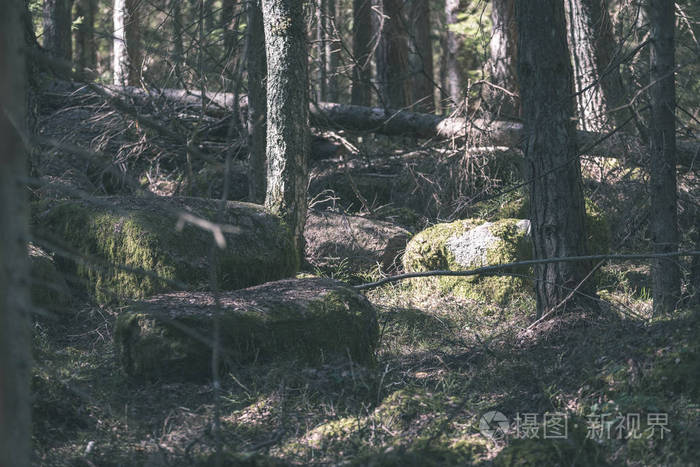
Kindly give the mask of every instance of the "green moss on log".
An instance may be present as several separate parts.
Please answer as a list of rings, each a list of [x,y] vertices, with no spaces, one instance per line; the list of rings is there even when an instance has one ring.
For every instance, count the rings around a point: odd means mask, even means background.
[[[157,296],[135,305],[118,317],[115,327],[115,340],[123,367],[127,374],[140,377],[179,376],[185,378],[198,378],[210,375],[211,341],[215,316],[219,321],[223,360],[228,364],[245,364],[261,359],[290,358],[315,363],[336,358],[350,358],[357,362],[368,364],[373,362],[378,336],[378,328],[375,310],[364,296],[343,286],[339,282],[326,279],[294,279],[274,282],[252,288],[222,294],[220,298],[221,309],[217,309],[210,293],[180,292]]]
[[[35,204],[33,217],[34,229],[77,252],[89,260],[78,262],[64,259],[57,264],[65,270],[86,279],[89,291],[99,303],[109,303],[141,298],[161,292],[184,287],[201,290],[208,287],[212,233],[187,224],[181,232],[175,229],[179,212],[188,212],[208,220],[216,220],[217,202],[194,198],[154,198],[102,197],[93,203],[79,200]],[[248,203],[228,202],[224,211],[224,223],[238,228],[239,232],[226,234],[226,249],[217,252],[217,269],[220,288],[227,290],[241,288],[294,275],[300,265],[288,233],[277,217],[267,214],[262,207]]]

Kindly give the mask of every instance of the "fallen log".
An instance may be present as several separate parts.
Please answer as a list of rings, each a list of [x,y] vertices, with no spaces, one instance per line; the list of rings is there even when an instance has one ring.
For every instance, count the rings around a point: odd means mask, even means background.
[[[376,133],[391,136],[407,136],[425,139],[436,138],[464,138],[476,145],[520,148],[524,140],[522,123],[514,121],[492,121],[480,119],[469,120],[462,117],[444,117],[432,114],[323,102],[310,104],[310,125],[320,129],[342,130],[359,133]],[[164,104],[180,111],[200,111],[203,104],[208,115],[223,118],[236,107],[233,93],[209,93],[202,97],[199,91],[175,89],[148,90],[139,88],[116,86],[101,86],[110,96],[130,99],[136,106],[153,108]],[[577,135],[580,154],[622,159],[644,166],[649,153],[648,148],[639,138],[619,132],[608,134],[578,130]],[[49,101],[65,103],[66,94],[89,98],[90,89],[81,84],[56,81],[44,93]],[[700,161],[700,142],[693,140],[677,139],[677,163],[682,166],[691,167]],[[247,107],[247,96],[241,96],[237,107],[244,111]]]

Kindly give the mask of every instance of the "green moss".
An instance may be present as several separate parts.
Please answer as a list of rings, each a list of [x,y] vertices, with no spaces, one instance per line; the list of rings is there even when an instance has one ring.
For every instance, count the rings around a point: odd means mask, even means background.
[[[218,312],[223,365],[249,363],[257,360],[284,359],[290,358],[315,363],[337,358],[348,359],[364,364],[373,364],[379,334],[375,310],[363,296],[343,287],[336,287],[300,303],[283,297],[290,294],[273,289],[273,283],[268,294],[280,293],[281,297],[268,297],[265,289],[259,290],[253,298],[232,296],[229,301],[231,305]],[[158,299],[138,305],[118,317],[115,326],[115,340],[123,367],[129,375],[149,377],[175,376],[187,379],[196,379],[210,375],[211,341],[215,310],[210,296],[203,294],[184,296],[182,303],[165,301],[157,306],[152,303]]]
[[[211,233],[188,224],[179,233],[175,228],[177,218],[173,211],[189,210],[207,219],[215,219],[216,205],[212,202],[191,198],[164,199],[100,198],[94,205],[79,201],[69,201],[35,206],[34,228],[54,238],[61,244],[76,251],[88,261],[61,260],[58,264],[65,271],[87,279],[88,291],[99,303],[111,303],[140,298],[181,287],[197,289],[207,288],[209,281]],[[225,223],[241,226],[242,233],[227,235],[227,249],[217,253],[217,267],[219,286],[223,289],[236,289],[293,275],[298,268],[298,260],[288,234],[277,218],[265,213],[260,207],[245,203],[229,203],[226,213]]]
[[[404,255],[404,268],[409,271],[450,270],[454,271],[471,269],[482,266],[507,263],[531,258],[531,248],[528,236],[518,228],[519,219],[504,219],[493,223],[488,227],[489,231],[497,240],[486,252],[486,260],[484,264],[459,264],[447,242],[452,238],[458,237],[470,230],[483,224],[483,219],[466,219],[447,224],[438,224],[418,234],[409,242]],[[421,285],[434,284],[443,292],[478,301],[487,301],[504,304],[517,292],[531,289],[523,277],[495,275],[493,276],[470,276],[466,277],[438,276],[437,278],[420,281]],[[527,275],[530,271],[526,268],[510,271],[515,274]]]
[[[610,247],[610,226],[606,215],[591,199],[585,198],[586,218],[587,246],[589,254],[605,254],[609,253]]]

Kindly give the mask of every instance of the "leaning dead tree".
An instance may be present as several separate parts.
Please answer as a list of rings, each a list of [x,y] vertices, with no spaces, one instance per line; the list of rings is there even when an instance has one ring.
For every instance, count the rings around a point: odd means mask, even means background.
[[[516,121],[469,119],[461,117],[442,117],[438,115],[362,106],[320,102],[310,104],[309,112],[310,126],[320,129],[342,130],[354,133],[375,133],[390,136],[408,136],[427,139],[465,138],[482,146],[498,146],[512,148],[520,148],[523,136],[523,124]],[[637,137],[619,131],[599,132],[577,130],[578,154],[622,159],[641,166],[649,157],[649,147]],[[141,88],[116,86],[99,86],[104,92],[115,98],[129,100],[132,105],[151,109],[155,106],[176,109],[180,112],[184,110],[199,111],[203,102],[198,91],[174,89],[157,89],[145,90]],[[235,97],[234,93],[212,93],[206,95],[206,113],[219,119],[228,116],[234,108]],[[700,142],[693,140],[679,140],[677,142],[677,163],[685,168],[700,163]],[[67,93],[83,98],[92,91],[88,88],[72,83],[57,81],[52,89],[47,90],[44,96],[48,99],[56,98],[57,104],[64,102]],[[243,96],[240,108],[247,109],[247,97]]]

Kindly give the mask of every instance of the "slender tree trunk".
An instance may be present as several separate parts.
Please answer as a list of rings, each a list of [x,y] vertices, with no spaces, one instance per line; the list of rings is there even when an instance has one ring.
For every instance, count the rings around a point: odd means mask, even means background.
[[[532,0],[520,0],[515,4],[519,35],[518,74],[526,140],[524,144],[526,179],[531,180],[530,191],[534,255],[536,259],[581,255],[585,253],[584,208],[579,160],[577,156],[575,124],[572,120],[573,115],[572,70],[566,40],[566,27],[563,3]],[[577,262],[539,265],[535,267],[535,282],[538,316],[558,306],[586,276],[587,265]],[[590,288],[584,283],[579,292],[590,292]],[[579,295],[575,295],[569,303],[577,303]]]
[[[445,27],[441,73],[442,77],[442,87],[450,103],[447,107],[453,107],[459,104],[462,100],[461,93],[462,80],[460,68],[457,61],[457,57],[459,46],[459,41],[456,34],[451,27],[457,23],[457,15],[459,8],[459,0],[445,0]]]
[[[413,100],[419,103],[417,107],[417,111],[431,113],[435,111],[434,98],[433,73],[433,52],[432,43],[430,35],[431,30],[430,13],[430,2],[422,0],[412,0],[410,7],[410,24],[412,33],[414,57],[413,76]]]
[[[352,80],[352,89],[351,100],[352,104],[367,106],[371,105],[371,43],[371,14],[372,0],[353,0],[353,54],[354,58]]]
[[[180,80],[183,79],[182,72],[182,66],[184,62],[184,56],[183,33],[182,34],[183,26],[182,19],[181,0],[170,0],[171,25],[172,29],[173,51],[172,51],[176,77]]]
[[[317,73],[317,101],[326,101],[328,92],[327,87],[328,82],[327,71],[327,56],[326,52],[327,44],[327,39],[326,35],[327,27],[327,17],[326,13],[327,7],[327,0],[319,0],[319,6],[316,10],[316,49],[317,63],[316,67]]]
[[[224,46],[227,53],[231,53],[236,42],[236,31],[234,30],[235,0],[222,0],[221,22],[221,26],[224,36]]]
[[[506,92],[496,88],[487,87],[484,94],[494,114],[503,118],[519,118],[519,98],[506,93],[518,94],[517,66],[517,29],[515,17],[515,0],[492,0],[492,10],[491,17],[493,26],[490,44],[490,58],[488,64],[491,82],[498,87],[503,88]]]
[[[305,222],[307,203],[306,199],[308,178],[307,163],[310,149],[307,78],[306,26],[302,2],[295,0],[263,0],[262,7],[265,33],[267,68],[267,193],[265,204],[270,211],[281,216],[292,233],[300,261],[304,250],[303,230]]]
[[[407,37],[402,17],[403,0],[377,0],[375,25],[377,25],[376,33],[380,38],[375,57],[377,73],[377,81],[384,107],[397,108],[404,108],[410,103],[411,85],[408,62]]]
[[[25,88],[26,82],[24,58],[22,52],[25,5],[21,0],[11,0],[3,3],[3,10],[0,16],[0,372],[0,466],[29,466],[31,461],[30,370],[31,363],[30,343],[27,248],[27,217],[26,188],[20,180],[26,176],[26,157],[25,150],[18,128],[25,129]]]
[[[114,0],[113,13],[114,34],[113,47],[113,84],[137,86],[140,84],[140,78],[142,55],[140,40],[140,28],[137,7],[141,0]]]
[[[326,30],[325,45],[326,67],[327,89],[327,101],[332,102],[338,102],[338,81],[337,79],[339,55],[338,40],[336,28],[336,0],[326,0]]]
[[[576,95],[579,124],[583,130],[598,131],[614,128],[614,123],[608,112],[610,108],[621,104],[625,97],[619,71],[611,62],[611,54],[615,47],[611,24],[605,0],[565,0],[568,28],[567,36],[572,58],[574,74],[574,88]]]
[[[678,247],[676,156],[675,122],[674,35],[674,2],[663,0],[649,0],[648,13],[651,26],[651,40],[650,69],[652,114],[650,124],[651,159],[650,174],[651,214],[650,218],[652,237],[655,253],[677,251]],[[680,294],[680,272],[677,261],[664,259],[652,262],[653,300],[654,313],[672,312],[678,305]]]
[[[248,119],[247,123],[248,131],[249,165],[249,198],[251,202],[261,204],[265,202],[267,169],[266,168],[266,78],[267,70],[263,19],[259,0],[251,0],[248,5],[247,16],[247,42],[246,56],[248,75]]]
[[[44,39],[43,44],[44,48],[54,57],[66,60],[71,60],[72,56],[71,25],[71,20],[72,0],[45,0],[43,8],[43,23],[44,31],[43,35]]]
[[[95,17],[97,8],[97,4],[96,0],[78,0],[76,7],[76,16],[83,18],[75,31],[76,61],[77,67],[79,71],[86,69],[92,70],[96,70],[97,64],[97,51],[95,33]]]

